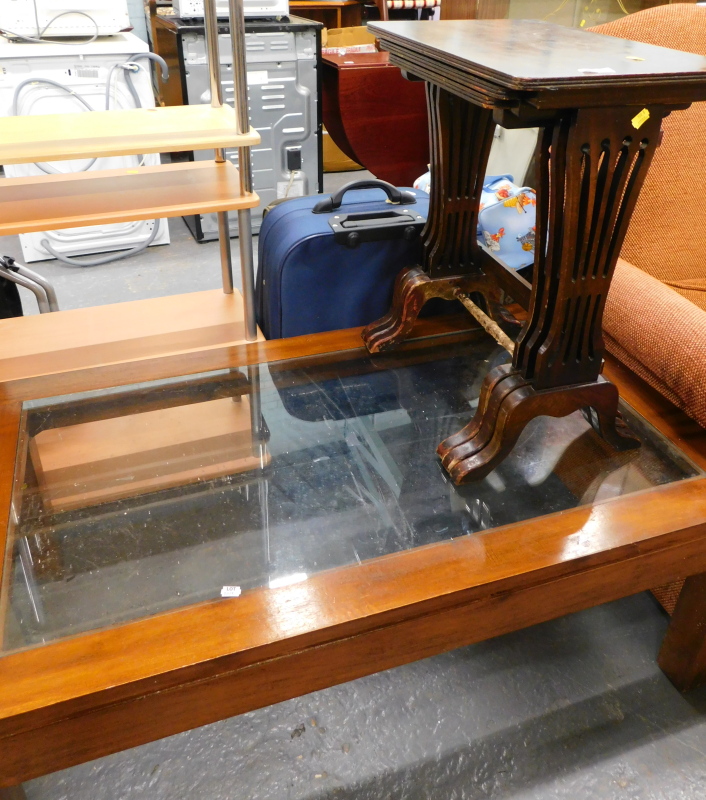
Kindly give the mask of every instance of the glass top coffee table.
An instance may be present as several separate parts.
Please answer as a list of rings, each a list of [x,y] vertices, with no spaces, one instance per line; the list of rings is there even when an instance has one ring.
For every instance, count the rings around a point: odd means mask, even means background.
[[[484,376],[508,356],[478,329],[417,338],[393,354],[367,355],[356,331],[209,352],[200,359],[147,362],[123,374],[91,371],[6,387],[2,416],[1,512],[8,521],[0,610],[0,785],[9,786],[41,774],[277,701],[519,628],[706,570],[706,480],[701,466],[627,405],[623,417],[643,443],[638,450],[617,453],[595,434],[580,412],[562,419],[538,418],[529,425],[509,458],[484,480],[457,487],[448,479],[435,454],[436,445],[471,419]]]

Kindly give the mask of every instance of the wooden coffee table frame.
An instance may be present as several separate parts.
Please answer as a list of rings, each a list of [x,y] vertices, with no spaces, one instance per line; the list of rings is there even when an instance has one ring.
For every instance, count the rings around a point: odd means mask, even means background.
[[[659,657],[660,665],[679,688],[687,689],[706,678],[706,478],[698,476],[655,489],[372,560],[312,576],[306,582],[283,588],[254,590],[236,599],[214,600],[0,657],[0,788],[0,798],[20,797],[22,781],[267,705],[522,628],[682,578],[688,578]],[[287,340],[241,344],[0,383],[0,553],[5,553],[16,452],[23,427],[21,404],[23,400],[298,357],[360,351],[360,328]],[[610,361],[606,374],[620,386],[621,395],[693,460],[706,469],[706,433],[619,365]],[[418,322],[415,335],[459,336],[451,320]],[[404,348],[419,347],[419,339],[405,343]]]

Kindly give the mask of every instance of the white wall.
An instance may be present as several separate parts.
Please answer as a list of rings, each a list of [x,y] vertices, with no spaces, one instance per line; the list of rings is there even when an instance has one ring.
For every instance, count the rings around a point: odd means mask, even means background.
[[[143,0],[127,0],[130,19],[131,23],[134,27],[133,33],[146,42],[148,42],[144,5]]]

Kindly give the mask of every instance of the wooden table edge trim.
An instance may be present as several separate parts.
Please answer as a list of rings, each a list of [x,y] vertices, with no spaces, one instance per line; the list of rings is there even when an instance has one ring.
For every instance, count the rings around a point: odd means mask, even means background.
[[[575,76],[556,77],[552,78],[535,76],[519,77],[479,63],[470,66],[466,58],[444,51],[436,44],[411,40],[406,34],[384,27],[391,21],[373,20],[366,26],[378,39],[383,48],[394,54],[394,48],[399,47],[403,52],[411,49],[410,42],[414,45],[414,50],[424,59],[465,73],[509,92],[524,93],[541,91],[552,92],[571,85],[576,80]],[[705,82],[702,65],[691,70],[653,73],[647,71],[635,73],[607,74],[592,78],[588,74],[581,77],[581,87],[604,89],[608,91],[624,88],[625,83],[655,86],[668,84],[681,85],[688,83],[703,86]],[[616,37],[610,37],[624,43],[637,44],[643,53],[675,49]],[[696,60],[703,57],[699,53],[684,53]],[[596,31],[584,30],[582,34],[603,35]],[[527,22],[527,20],[502,20],[506,22]],[[441,20],[457,24],[457,20]]]
[[[109,704],[146,693],[165,691],[187,681],[201,680],[221,671],[243,668],[333,639],[401,621],[412,613],[419,615],[462,603],[475,602],[490,593],[521,591],[533,585],[573,574],[577,570],[599,569],[630,557],[640,557],[696,539],[701,542],[706,531],[706,478],[693,478],[642,492],[415,549],[312,575],[305,583],[278,589],[256,589],[233,601],[214,600],[0,657],[0,738],[86,711],[101,697],[101,704]],[[667,576],[667,580],[696,573],[698,569],[682,568]],[[124,652],[141,652],[140,664],[123,660]],[[639,590],[627,586],[624,595]]]
[[[354,350],[364,351],[361,335],[362,328],[352,328],[290,338],[209,346],[157,356],[152,355],[138,358],[5,381],[0,381],[0,402],[32,400],[84,391],[116,387],[219,370]],[[417,347],[429,338],[463,336],[481,332],[480,327],[467,315],[454,315],[452,323],[442,317],[422,319],[415,328],[414,338],[404,343],[398,352]]]
[[[1,653],[4,639],[5,611],[9,601],[8,592],[3,589],[7,582],[9,570],[8,536],[10,535],[12,502],[15,489],[14,475],[20,438],[22,415],[22,407],[20,403],[0,403],[0,651]]]
[[[682,572],[697,573],[706,570],[703,523],[690,530],[691,536],[662,548],[633,552],[599,565],[585,564],[583,569],[563,575],[546,576],[528,585],[477,596],[456,594],[442,605],[423,604],[416,615],[380,620],[361,629],[321,641],[302,642],[295,650],[267,656],[255,663],[223,665],[219,671],[162,689],[143,687],[143,693],[96,707],[89,707],[31,729],[26,729],[0,739],[3,758],[0,768],[0,785],[13,785],[27,779],[293,697],[536,624],[649,588],[655,580],[665,581]]]

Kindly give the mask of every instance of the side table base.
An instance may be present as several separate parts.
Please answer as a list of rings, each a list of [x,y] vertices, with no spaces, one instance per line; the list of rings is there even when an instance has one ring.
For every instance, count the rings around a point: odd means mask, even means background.
[[[478,408],[473,420],[458,433],[448,438],[438,446],[437,452],[454,483],[458,484],[481,479],[494,469],[511,451],[528,422],[538,416],[562,417],[581,409],[592,409],[587,417],[602,438],[618,450],[636,449],[641,443],[632,436],[618,414],[618,390],[611,382],[603,381],[537,390],[510,365],[502,365],[488,373],[481,389]]]
[[[365,327],[362,332],[362,338],[369,352],[376,353],[391,349],[400,344],[408,337],[423,306],[429,299],[436,298],[455,300],[459,291],[465,294],[476,292],[482,293],[490,305],[499,302],[500,297],[498,288],[484,275],[469,275],[451,276],[433,279],[421,267],[415,266],[403,270],[398,276],[395,285],[391,309],[385,316]]]

